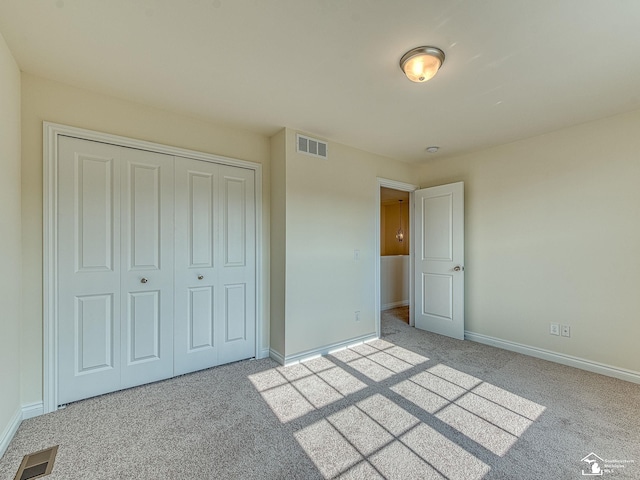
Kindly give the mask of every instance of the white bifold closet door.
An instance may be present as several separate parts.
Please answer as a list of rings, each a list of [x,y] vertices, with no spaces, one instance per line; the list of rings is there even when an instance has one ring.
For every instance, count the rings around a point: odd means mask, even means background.
[[[175,375],[255,356],[255,208],[254,171],[183,158],[177,158],[175,170],[176,215],[175,300]]]
[[[57,315],[58,333],[58,400],[60,404],[162,379],[255,355],[255,199],[253,171],[62,136],[59,143],[58,189]]]
[[[165,155],[65,137],[59,143],[58,287],[58,344],[59,402],[63,403],[173,376],[173,358],[173,158]]]

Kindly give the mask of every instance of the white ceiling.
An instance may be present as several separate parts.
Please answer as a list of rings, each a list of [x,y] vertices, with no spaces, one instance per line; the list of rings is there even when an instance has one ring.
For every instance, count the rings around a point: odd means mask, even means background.
[[[386,156],[414,163],[500,144],[640,107],[640,0],[102,0],[0,0],[0,30],[23,71],[109,95],[270,135],[286,126]],[[443,49],[447,57],[439,74],[426,84],[414,84],[404,77],[397,62],[408,49],[429,44]],[[442,147],[436,155],[424,152],[430,144]]]

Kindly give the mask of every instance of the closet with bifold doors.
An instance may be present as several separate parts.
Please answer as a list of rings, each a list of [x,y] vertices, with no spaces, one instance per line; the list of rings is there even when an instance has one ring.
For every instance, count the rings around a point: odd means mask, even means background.
[[[76,138],[61,136],[58,140],[56,281],[58,405],[255,356],[256,314],[256,223],[255,172],[249,169]]]

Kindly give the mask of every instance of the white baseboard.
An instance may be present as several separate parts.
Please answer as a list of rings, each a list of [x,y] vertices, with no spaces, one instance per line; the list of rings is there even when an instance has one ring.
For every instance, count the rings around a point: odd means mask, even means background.
[[[0,436],[0,458],[3,456],[23,420],[29,419],[43,414],[44,412],[43,402],[37,402],[29,404],[23,406],[17,410]]]
[[[23,405],[21,410],[22,412],[22,420],[24,420],[39,416],[44,414],[44,407],[43,402],[34,402],[34,403]]]
[[[465,331],[465,339],[519,353],[584,370],[640,384],[640,372],[633,371],[595,362],[585,359],[543,349],[513,342],[468,331]]]
[[[0,437],[0,458],[4,455],[10,443],[19,427],[22,420],[22,412],[19,408],[12,417],[10,421],[2,433]]]
[[[306,361],[317,357],[326,355],[331,352],[380,338],[374,333],[369,334],[328,345],[315,349],[284,357],[283,361],[281,362],[272,356],[273,359],[286,366]],[[279,358],[283,358],[280,354]]]
[[[268,358],[270,355],[270,349],[268,348],[263,348],[263,349],[259,351],[256,357],[256,359],[261,359]]]
[[[282,365],[284,365],[285,361],[283,355],[278,352],[270,348],[269,353],[269,357],[278,363]]]
[[[394,308],[400,307],[409,306],[409,300],[404,300],[402,301],[394,302],[381,305],[381,311],[388,310]]]

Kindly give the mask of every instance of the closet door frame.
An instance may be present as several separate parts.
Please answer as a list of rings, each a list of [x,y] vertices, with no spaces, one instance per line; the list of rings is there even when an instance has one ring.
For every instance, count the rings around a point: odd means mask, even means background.
[[[262,168],[261,164],[125,137],[49,122],[43,122],[43,361],[43,413],[49,413],[58,409],[58,320],[57,316],[58,274],[57,270],[58,204],[58,141],[61,136],[71,137],[176,156],[253,170],[255,175],[255,203],[256,259],[256,308],[255,315],[256,321],[255,350],[256,358],[265,358],[269,356],[269,345],[267,339],[263,344],[263,335],[269,331],[264,310],[263,230],[262,217]]]

